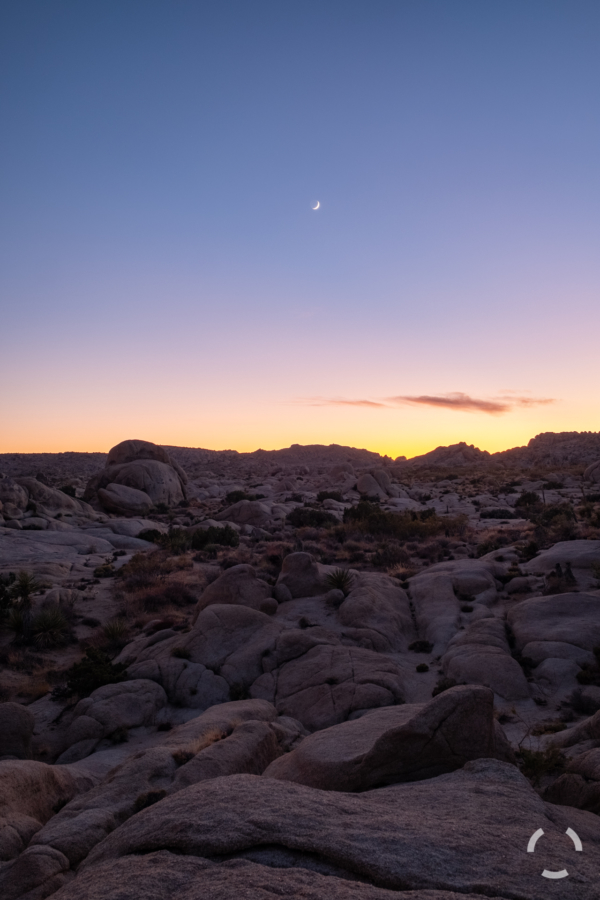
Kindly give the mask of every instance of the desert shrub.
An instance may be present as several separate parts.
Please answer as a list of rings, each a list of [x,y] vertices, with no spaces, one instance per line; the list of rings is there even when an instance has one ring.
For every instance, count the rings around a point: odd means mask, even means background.
[[[523,548],[521,552],[522,559],[526,562],[531,560],[536,557],[539,552],[539,547],[535,541],[529,541]]]
[[[297,528],[304,527],[312,527],[316,528],[327,527],[340,524],[335,516],[328,512],[308,507],[297,507],[288,514],[286,519],[292,526]]]
[[[429,666],[425,663],[421,663],[416,666],[416,672],[420,673],[424,673],[429,671]]]
[[[433,648],[433,644],[425,640],[416,640],[409,645],[408,650],[419,653],[430,653]]]
[[[18,607],[11,607],[4,621],[4,625],[7,630],[13,633],[13,643],[27,643],[30,635],[31,614],[27,611]]]
[[[548,595],[563,593],[573,590],[577,583],[571,568],[571,564],[567,562],[564,570],[559,562],[554,569],[546,576],[543,594]]]
[[[252,501],[264,499],[265,495],[263,494],[248,493],[243,490],[235,490],[228,493],[225,498],[228,505],[232,505],[243,500],[248,500]]]
[[[323,502],[324,500],[331,499],[339,502],[343,502],[343,497],[339,491],[320,491],[317,495],[317,502]]]
[[[248,688],[242,684],[233,683],[230,688],[230,697],[231,701],[241,700],[245,700],[250,699]]]
[[[222,527],[210,526],[205,529],[199,529],[194,532],[191,539],[191,548],[194,550],[205,550],[208,545],[228,546],[234,548],[239,546],[239,533],[228,524]]]
[[[106,578],[111,577],[115,574],[115,570],[112,564],[107,563],[103,565],[99,566],[94,569],[94,578]]]
[[[152,543],[159,543],[160,539],[163,533],[157,529],[145,529],[138,534],[138,538]]]
[[[59,488],[60,491],[73,498],[77,497],[76,496],[76,490],[74,486],[70,484],[66,484]]]
[[[565,520],[569,522],[575,521],[575,514],[572,507],[568,502],[551,504],[544,507],[537,518],[542,526],[550,526],[556,524],[556,520]]]
[[[162,534],[157,538],[156,543],[160,545],[168,554],[177,555],[184,553],[192,547],[192,535],[184,529],[178,528],[171,528],[167,534]]]
[[[551,747],[545,750],[531,750],[523,748],[518,752],[517,756],[519,767],[524,775],[531,781],[533,785],[538,785],[542,777],[564,771],[566,760],[560,749],[556,747]]]
[[[134,812],[137,813],[163,799],[166,795],[166,790],[162,789],[143,793],[138,796],[134,804]]]
[[[129,633],[129,627],[126,621],[122,618],[115,618],[106,623],[102,628],[102,636],[106,643],[114,647],[124,646],[127,641]]]
[[[49,648],[59,646],[67,642],[71,634],[69,623],[61,609],[57,606],[53,606],[46,609],[42,610],[33,617],[31,623],[31,637],[34,644],[40,648]]]
[[[482,543],[477,545],[475,552],[475,556],[478,558],[503,547],[507,546],[509,542],[509,537],[505,534],[496,534],[495,536]]]
[[[512,510],[505,508],[492,508],[483,510],[480,513],[480,518],[485,519],[512,519],[517,518],[516,514]]]
[[[354,579],[353,575],[349,570],[341,568],[337,568],[326,576],[326,583],[329,588],[341,590],[345,597],[350,593]]]
[[[185,568],[188,564],[185,559],[180,561],[168,557],[159,550],[152,552],[142,552],[135,554],[128,563],[118,570],[117,575],[124,589],[129,592],[155,586],[169,574],[179,568]]]
[[[398,513],[385,512],[371,502],[362,500],[354,507],[344,511],[344,523],[351,524],[357,529],[374,536],[385,536],[403,541],[422,540],[441,533],[449,534],[462,534],[466,527],[467,517],[463,515],[452,517],[439,517],[432,508],[419,512],[409,511]]]
[[[12,604],[11,586],[15,583],[16,577],[14,573],[10,573],[5,576],[0,575],[0,626],[5,620],[9,614]]]
[[[457,685],[455,679],[446,676],[442,676],[437,682],[432,692],[432,698],[443,692]]]
[[[172,657],[187,660],[191,660],[191,652],[188,648],[182,647],[176,647],[172,649],[171,654]]]
[[[386,542],[379,547],[372,559],[373,566],[382,567],[388,569],[397,566],[402,565],[406,566],[410,564],[410,554],[400,544],[392,542]]]
[[[66,686],[53,690],[53,698],[58,699],[75,694],[81,697],[87,697],[95,690],[107,684],[119,683],[127,679],[126,667],[123,663],[113,664],[106,653],[98,649],[88,648],[83,659],[72,666],[66,673]]]
[[[541,496],[535,492],[531,491],[525,491],[520,495],[515,504],[515,509],[523,518],[531,518],[532,515],[536,515],[543,507]]]

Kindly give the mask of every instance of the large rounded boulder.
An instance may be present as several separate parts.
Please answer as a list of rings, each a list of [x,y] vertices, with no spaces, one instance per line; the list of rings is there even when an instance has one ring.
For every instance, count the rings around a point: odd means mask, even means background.
[[[185,499],[186,475],[162,447],[143,440],[126,440],[112,448],[109,453],[105,469],[89,481],[84,495],[85,499],[100,506],[105,511],[122,515],[146,515],[153,506],[164,505],[170,507],[175,506]]]

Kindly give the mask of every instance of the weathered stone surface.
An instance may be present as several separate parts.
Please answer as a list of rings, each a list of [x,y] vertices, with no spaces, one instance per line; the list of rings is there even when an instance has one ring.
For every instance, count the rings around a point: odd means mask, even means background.
[[[17,703],[7,702],[9,703],[0,703],[0,760],[7,758],[24,759],[31,759],[31,739],[35,725],[35,719],[31,711],[22,705]]]
[[[170,703],[186,708],[204,710],[212,706],[229,700],[230,687],[226,680],[200,664],[192,663],[180,658],[164,657],[134,664],[129,669],[130,677],[137,679],[150,679],[163,687]]]
[[[568,643],[587,650],[591,650],[600,643],[600,596],[583,593],[566,593],[551,596],[532,598],[516,605],[508,612],[508,620],[515,636],[517,649],[521,651],[530,642],[559,642]]]
[[[330,874],[336,868],[323,863],[321,871],[315,859],[314,869],[296,868],[293,851],[282,855],[278,866],[256,864],[249,860],[239,859],[217,863],[203,858],[187,857],[164,850],[138,857],[131,856],[101,864],[77,876],[76,880],[61,890],[57,900],[169,900],[195,900],[200,896],[216,900],[229,900],[233,897],[269,900],[273,897],[306,898],[310,900],[396,900],[397,892]],[[402,900],[463,900],[464,895],[445,891],[402,891]],[[469,900],[487,900],[483,895],[469,893]]]
[[[574,570],[590,570],[593,564],[600,562],[600,540],[575,540],[558,542],[548,549],[541,552],[533,559],[521,566],[524,571],[538,575],[547,575],[559,564],[564,568],[568,562]]]
[[[153,505],[164,504],[168,506],[174,506],[184,499],[186,476],[178,465],[171,462],[170,457],[164,449],[148,442],[128,439],[115,447],[109,452],[106,468],[90,479],[83,498],[90,501],[98,500],[107,510],[121,514],[145,515]],[[119,490],[117,486],[127,487],[140,493],[134,494]],[[150,508],[146,500],[138,494],[148,495],[151,503]]]
[[[375,652],[359,648],[336,645],[329,643],[319,643],[300,656],[257,678],[250,690],[251,697],[260,697],[274,703],[279,713],[297,719],[311,731],[328,727],[346,720],[351,714],[362,710],[402,703],[404,698],[404,674],[395,662]]]
[[[352,589],[338,609],[338,617],[341,624],[349,628],[368,629],[375,633],[373,637],[374,649],[381,651],[391,650],[405,651],[409,643],[417,637],[412,620],[408,595],[390,577],[377,573],[363,573],[354,577]]]
[[[271,597],[271,588],[267,583],[257,577],[255,570],[251,565],[235,565],[228,569],[215,581],[207,587],[200,598],[196,607],[195,618],[202,610],[211,605],[218,604],[229,604],[245,606],[259,611],[264,601]]]
[[[387,493],[374,476],[368,473],[365,473],[358,478],[356,488],[362,494],[368,496],[375,496],[382,499],[387,497]]]
[[[256,527],[263,527],[271,522],[272,517],[270,506],[263,502],[259,501],[241,500],[215,515],[216,521],[226,521],[235,523],[239,525],[248,525]]]
[[[245,857],[272,869],[294,867],[331,874],[346,881],[349,890],[355,878],[402,892],[412,889],[458,890],[463,894],[482,892],[487,896],[548,900],[548,883],[540,876],[545,864],[556,869],[556,859],[570,871],[569,894],[560,893],[572,900],[595,900],[600,856],[600,822],[588,812],[551,806],[543,802],[516,768],[500,761],[479,759],[458,771],[413,784],[401,784],[357,795],[320,790],[264,777],[240,775],[214,779],[190,787],[133,817],[93,850],[69,889],[73,890],[82,873],[100,872],[99,865],[168,848],[183,860],[196,856],[206,858]],[[526,853],[527,842],[537,826],[545,831],[545,843],[535,855]],[[582,839],[586,852],[577,854],[564,832],[571,826]]]
[[[153,501],[146,492],[122,484],[110,483],[106,487],[98,489],[98,498],[103,506],[107,511],[119,514],[145,515],[154,507]]]
[[[155,460],[168,465],[172,464],[169,455],[165,449],[151,442],[138,439],[129,439],[121,442],[113,447],[109,452],[106,462],[106,466],[125,464],[144,459],[147,460]]]
[[[91,752],[88,742],[93,741],[92,748],[103,738],[115,733],[118,729],[122,730],[154,722],[157,712],[167,704],[167,697],[163,688],[153,680],[137,679],[103,686],[94,691],[90,696],[79,701],[73,712],[63,740],[64,751],[56,761],[60,764],[74,762]]]
[[[588,466],[585,470],[583,476],[584,480],[595,483],[600,482],[600,461],[597,461]]]
[[[303,784],[324,790],[361,791],[391,783],[429,778],[460,767],[474,758],[499,756],[495,740],[493,693],[486,688],[468,686],[449,689],[424,705],[413,704],[375,710],[354,721],[348,721],[320,731],[304,739],[298,748],[273,762],[265,772],[266,776]]]
[[[66,882],[66,874],[69,868],[69,863],[65,856],[53,847],[36,846],[28,848],[4,870],[0,874],[0,892],[3,900],[42,900],[57,891]]]
[[[290,553],[284,558],[281,571],[277,580],[277,587],[284,586],[290,591],[292,598],[316,596],[323,594],[327,589],[325,577],[329,567],[325,568],[319,565],[310,554],[302,552]]]
[[[85,858],[91,849],[145,804],[191,784],[214,777],[242,772],[259,773],[282,752],[290,733],[294,731],[285,721],[279,725],[274,707],[261,701],[241,701],[221,705],[169,732],[163,745],[138,752],[114,768],[100,784],[64,807],[35,836],[33,843],[52,846],[65,855],[73,866]]]
[[[91,788],[93,784],[92,779],[65,767],[58,767],[31,760],[0,760],[0,860],[12,859],[22,851],[32,836],[54,813],[57,807],[65,804],[76,795]]]
[[[482,684],[490,688],[497,694],[507,700],[527,699],[530,695],[528,684],[520,665],[511,657],[503,620],[495,618],[486,618],[475,622],[464,631],[460,631],[450,642],[447,650],[442,659],[442,665],[445,674],[460,684]]]

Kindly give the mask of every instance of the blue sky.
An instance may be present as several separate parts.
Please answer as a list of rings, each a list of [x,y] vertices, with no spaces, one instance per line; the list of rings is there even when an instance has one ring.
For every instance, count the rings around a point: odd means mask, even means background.
[[[20,1],[0,5],[0,297],[2,320],[2,450],[103,449],[130,435],[187,445],[249,449],[315,441],[356,444],[407,455],[461,438],[493,450],[523,442],[540,430],[598,429],[596,349],[599,317],[600,6],[593,2],[453,2],[252,2]],[[482,409],[409,402],[389,409],[362,405],[388,397],[505,396],[507,391],[552,402],[490,414]]]

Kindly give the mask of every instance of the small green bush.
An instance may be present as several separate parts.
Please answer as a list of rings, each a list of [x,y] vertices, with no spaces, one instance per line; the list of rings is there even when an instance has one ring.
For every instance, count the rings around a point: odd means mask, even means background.
[[[223,527],[210,526],[205,529],[199,529],[194,532],[191,541],[191,548],[194,550],[203,550],[210,544],[235,548],[239,545],[239,533],[228,524]]]
[[[94,578],[107,578],[111,577],[115,574],[115,570],[113,565],[108,563],[103,565],[99,566],[94,569]]]
[[[400,513],[385,512],[376,505],[368,501],[361,500],[357,505],[344,511],[344,523],[353,525],[357,529],[374,536],[384,536],[398,540],[422,540],[444,532],[447,536],[454,534],[463,534],[468,520],[465,515],[440,517],[431,508],[420,512],[408,511]]]
[[[308,507],[297,507],[288,514],[286,519],[292,526],[297,528],[304,527],[313,527],[315,528],[328,527],[339,524],[338,519],[330,513],[322,510],[315,509]]]
[[[65,688],[53,691],[53,697],[58,698],[75,694],[82,698],[88,696],[98,688],[108,684],[120,683],[128,678],[125,663],[113,664],[106,652],[93,648],[88,648],[83,659],[79,662],[74,664],[66,673],[67,679]]]
[[[171,654],[172,657],[187,660],[191,660],[191,651],[184,647],[176,647],[172,649]]]
[[[512,510],[504,508],[483,509],[480,513],[480,519],[513,519],[517,518],[516,514]]]
[[[425,663],[421,663],[416,666],[416,672],[420,673],[424,673],[429,671],[429,666]]]
[[[558,747],[551,747],[545,750],[530,750],[522,748],[517,755],[519,766],[522,772],[534,785],[538,785],[542,777],[546,775],[558,773],[564,771],[566,763],[564,755]]]
[[[34,644],[40,648],[49,648],[59,646],[67,642],[71,632],[67,619],[58,606],[55,606],[41,611],[34,616],[31,623],[31,633]]]
[[[409,650],[418,653],[430,653],[433,648],[433,644],[425,640],[416,640],[409,645]]]
[[[145,529],[138,534],[138,538],[152,543],[159,543],[162,535],[162,532],[157,529]]]

